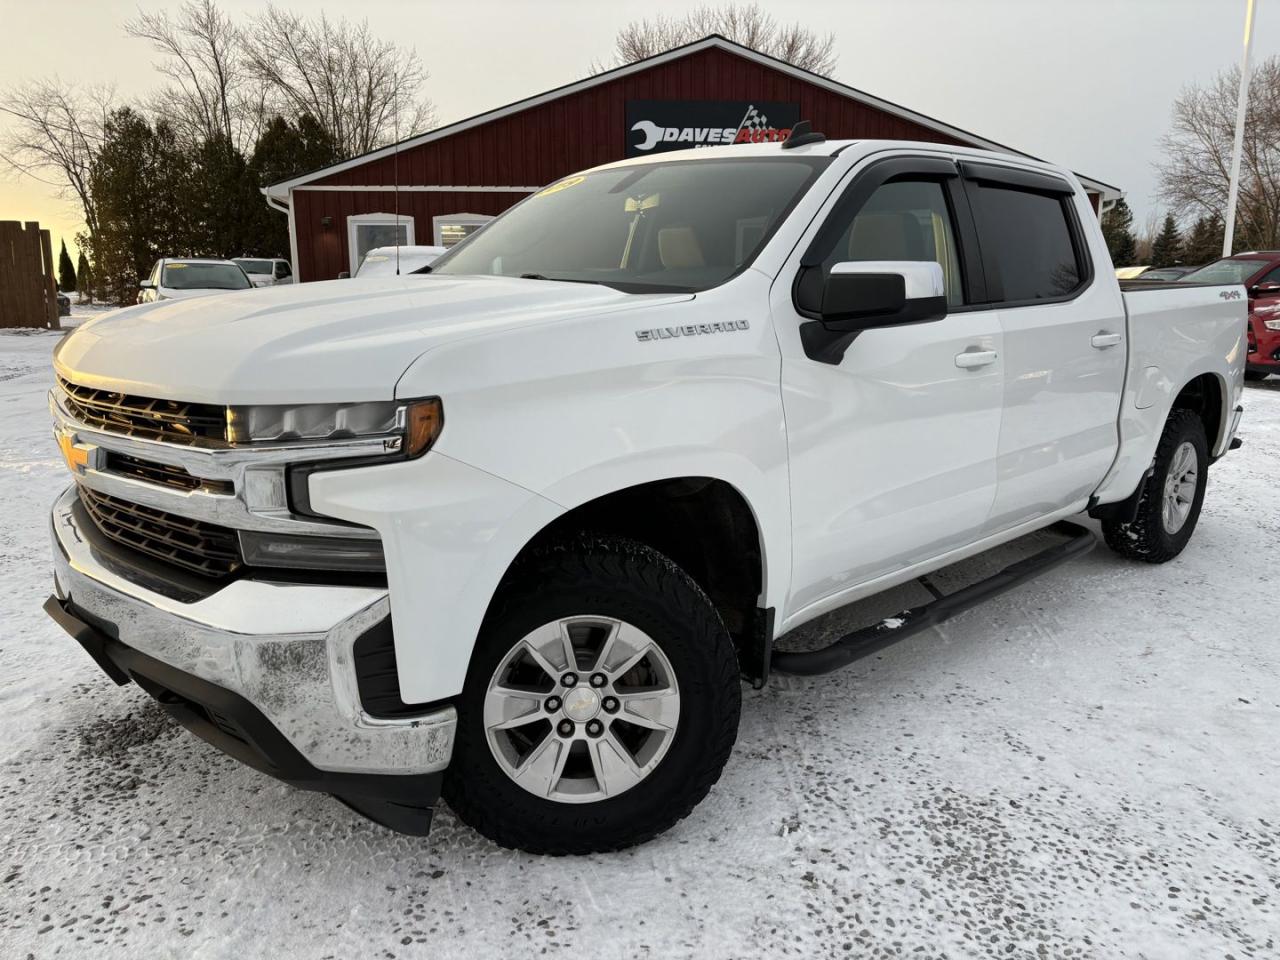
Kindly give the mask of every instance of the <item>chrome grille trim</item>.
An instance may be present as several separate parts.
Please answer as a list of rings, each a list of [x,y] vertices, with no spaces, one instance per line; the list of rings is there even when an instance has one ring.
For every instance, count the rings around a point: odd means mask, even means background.
[[[58,385],[65,398],[70,413],[83,423],[111,432],[129,436],[187,445],[226,445],[227,412],[225,406],[158,399],[122,393],[75,384],[59,376]]]
[[[208,447],[164,442],[105,430],[76,418],[62,389],[51,390],[49,400],[55,435],[71,432],[82,442],[96,445],[106,451],[108,466],[100,470],[87,469],[76,477],[78,483],[95,491],[166,512],[235,529],[372,539],[378,536],[375,530],[298,516],[289,510],[284,471],[291,464],[347,459],[369,459],[385,455],[388,436],[275,444]],[[204,482],[196,489],[186,489],[128,472],[115,472],[109,465],[114,454],[149,462],[155,469],[174,468]]]

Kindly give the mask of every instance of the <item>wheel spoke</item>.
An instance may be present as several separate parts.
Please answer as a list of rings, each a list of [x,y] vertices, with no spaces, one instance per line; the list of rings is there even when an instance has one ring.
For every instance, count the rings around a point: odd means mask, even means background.
[[[563,639],[564,632],[558,622],[545,625],[524,639],[524,649],[550,679],[556,681],[565,671],[571,661],[565,660],[566,643]]]
[[[499,686],[491,689],[485,700],[484,709],[484,725],[489,730],[508,729],[532,723],[542,718],[541,702],[538,694],[506,687]]]
[[[598,786],[605,795],[612,796],[625,790],[639,782],[643,775],[627,749],[614,738],[610,732],[590,743],[589,753]]]
[[[652,641],[646,636],[625,623],[617,622],[603,644],[593,667],[593,671],[620,676],[640,661],[652,646]]]
[[[515,778],[529,789],[544,796],[549,796],[560,781],[569,753],[569,745],[549,733],[521,764],[514,774]]]
[[[664,688],[633,693],[618,693],[622,706],[618,718],[637,725],[657,730],[672,730],[676,725],[679,715],[679,697],[672,689]]]

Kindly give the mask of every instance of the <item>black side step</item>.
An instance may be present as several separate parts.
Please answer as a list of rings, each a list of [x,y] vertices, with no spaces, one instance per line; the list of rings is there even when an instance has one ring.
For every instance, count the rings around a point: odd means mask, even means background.
[[[1052,532],[1068,535],[1070,539],[1017,562],[986,579],[872,625],[843,636],[825,648],[809,652],[773,652],[771,663],[773,671],[795,675],[817,675],[831,672],[933,626],[1034,578],[1092,549],[1097,539],[1092,531],[1075,523],[1061,521],[1046,529]]]

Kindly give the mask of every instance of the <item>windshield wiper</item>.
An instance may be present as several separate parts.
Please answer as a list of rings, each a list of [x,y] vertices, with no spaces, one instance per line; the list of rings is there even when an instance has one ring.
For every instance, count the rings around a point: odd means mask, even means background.
[[[551,277],[537,273],[525,273],[518,275],[520,279],[561,282],[579,283],[610,286],[605,281],[575,278]]]

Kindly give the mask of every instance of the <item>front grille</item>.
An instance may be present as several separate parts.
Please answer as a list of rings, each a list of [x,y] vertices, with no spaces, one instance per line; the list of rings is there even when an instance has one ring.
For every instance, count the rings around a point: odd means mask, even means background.
[[[222,578],[234,573],[242,564],[238,538],[233,530],[105,495],[81,485],[78,492],[81,502],[98,529],[108,538],[145,554],[209,577]]]
[[[67,408],[81,422],[108,431],[132,437],[189,445],[226,446],[227,409],[220,405],[156,399],[78,385],[59,377],[59,386],[65,395]]]
[[[109,453],[107,459],[107,469],[113,473],[154,484],[187,491],[202,490],[221,494],[234,494],[234,485],[231,481],[212,480],[196,477],[181,467],[140,459],[117,453]]]

